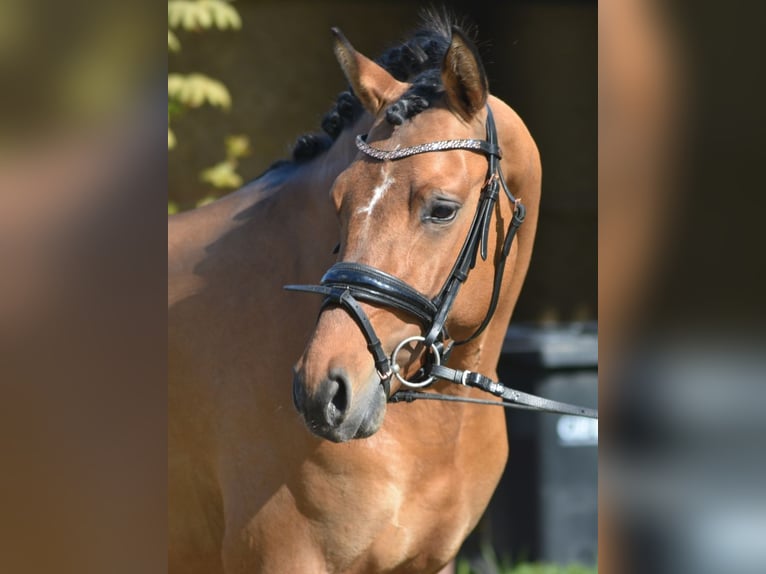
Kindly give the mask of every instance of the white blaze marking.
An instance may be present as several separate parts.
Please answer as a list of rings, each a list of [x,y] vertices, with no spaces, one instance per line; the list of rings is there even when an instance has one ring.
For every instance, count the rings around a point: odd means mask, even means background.
[[[390,163],[385,163],[381,171],[382,179],[381,183],[374,188],[372,197],[367,205],[357,209],[356,214],[367,214],[362,225],[361,236],[363,241],[366,239],[373,209],[378,202],[379,202],[394,183],[394,178],[389,175],[390,167]]]
[[[357,210],[358,214],[366,214],[371,215],[374,207],[382,198],[394,182],[394,178],[389,175],[390,167],[390,163],[383,166],[382,171],[383,179],[381,183],[374,188],[372,197],[368,205]]]

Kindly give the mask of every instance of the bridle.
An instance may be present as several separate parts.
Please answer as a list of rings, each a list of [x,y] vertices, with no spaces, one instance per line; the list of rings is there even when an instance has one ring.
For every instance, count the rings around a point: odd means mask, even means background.
[[[410,401],[421,398],[495,404],[598,418],[595,411],[544,399],[510,389],[477,373],[452,369],[444,365],[454,347],[468,343],[480,335],[490,323],[499,299],[505,266],[516,232],[525,219],[526,209],[508,188],[500,166],[501,155],[492,111],[487,104],[486,139],[458,139],[438,141],[392,150],[384,150],[368,145],[365,134],[356,137],[356,147],[365,155],[381,161],[395,161],[418,154],[448,150],[469,150],[485,154],[488,159],[487,177],[480,193],[479,202],[466,238],[450,273],[436,297],[430,299],[397,277],[365,264],[352,262],[338,262],[329,268],[318,285],[287,285],[284,289],[325,295],[322,309],[332,305],[340,306],[348,312],[362,331],[374,360],[375,368],[388,396],[392,376],[397,377],[403,385],[414,388],[425,387],[438,378],[482,389],[504,399],[503,403],[428,393],[400,391],[389,398],[390,402]],[[501,187],[514,208],[502,246],[496,258],[492,295],[486,315],[476,330],[467,338],[456,341],[450,338],[446,326],[446,320],[461,287],[476,264],[478,255],[486,261],[490,224]],[[399,343],[389,358],[359,301],[397,309],[420,321],[425,335],[410,337]],[[412,381],[400,375],[396,358],[407,343],[421,341],[426,351],[426,362]]]

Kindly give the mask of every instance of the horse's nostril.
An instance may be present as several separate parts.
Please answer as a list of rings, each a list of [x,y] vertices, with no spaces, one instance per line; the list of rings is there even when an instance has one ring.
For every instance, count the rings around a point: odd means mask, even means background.
[[[350,406],[350,396],[351,394],[350,383],[347,376],[343,370],[335,369],[330,372],[328,380],[325,382],[326,388],[325,400],[327,401],[325,411],[325,416],[327,423],[334,426],[339,424],[344,418]]]
[[[338,383],[338,387],[334,396],[332,397],[331,402],[339,412],[344,413],[348,409],[349,403],[348,382],[344,379],[335,378]]]
[[[351,403],[351,385],[349,379],[344,370],[340,369],[332,369],[324,380],[318,384],[314,392],[307,391],[304,378],[302,373],[296,372],[294,376],[292,394],[293,402],[298,412],[302,414],[308,424],[314,428],[318,425],[324,427],[338,427],[345,419],[350,409]]]

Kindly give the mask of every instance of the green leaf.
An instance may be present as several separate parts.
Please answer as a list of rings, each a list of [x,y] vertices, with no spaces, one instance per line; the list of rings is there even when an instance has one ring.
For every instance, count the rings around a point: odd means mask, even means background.
[[[168,27],[176,28],[180,27],[189,30],[209,29],[215,27],[220,30],[241,28],[241,18],[237,10],[227,0],[168,0]]]
[[[231,160],[244,157],[251,153],[249,138],[245,135],[232,135],[226,137],[225,141],[226,153],[226,157]]]
[[[233,161],[225,160],[205,170],[201,173],[201,179],[206,182],[218,188],[230,188],[234,189],[240,187],[243,181],[240,175],[236,173],[235,169],[236,165]]]
[[[215,21],[218,28],[222,30],[228,28],[237,29],[241,29],[241,19],[239,14],[233,6],[222,2],[214,2],[217,6],[212,12]]]
[[[179,52],[181,47],[180,42],[175,34],[170,30],[168,30],[168,50],[172,52]]]
[[[190,75],[168,74],[168,95],[171,99],[175,99],[189,107],[195,108],[207,103],[213,106],[225,109],[229,109],[231,105],[231,97],[228,90],[224,84],[220,82],[202,74],[195,73]]]

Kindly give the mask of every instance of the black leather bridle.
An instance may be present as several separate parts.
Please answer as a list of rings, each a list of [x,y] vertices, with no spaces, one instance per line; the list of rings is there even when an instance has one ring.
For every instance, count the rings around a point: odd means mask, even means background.
[[[445,140],[392,150],[381,150],[366,143],[366,136],[356,136],[356,147],[367,156],[383,161],[393,161],[423,153],[457,149],[477,151],[488,157],[487,179],[481,190],[478,206],[464,243],[450,273],[436,297],[430,299],[397,277],[365,264],[350,262],[338,262],[329,268],[318,285],[287,285],[284,289],[325,295],[322,310],[331,304],[341,306],[353,317],[364,335],[378,375],[388,394],[392,376],[396,376],[406,387],[425,387],[438,378],[481,389],[503,398],[503,403],[401,390],[390,398],[391,402],[408,401],[423,398],[494,404],[598,418],[595,411],[544,399],[508,388],[477,373],[452,369],[444,365],[454,345],[463,345],[479,336],[489,324],[497,306],[506,262],[515,236],[526,215],[525,207],[508,189],[500,165],[501,154],[492,110],[487,105],[486,140],[470,139]],[[461,287],[474,267],[478,256],[487,259],[490,223],[501,189],[515,208],[504,239],[502,250],[497,254],[491,300],[486,314],[480,325],[469,337],[457,341],[451,340],[446,328],[446,320]],[[399,344],[389,358],[359,301],[397,309],[415,318],[422,326],[424,335],[407,338]],[[412,382],[400,375],[396,359],[399,352],[406,344],[414,341],[421,341],[426,351],[426,362]]]

